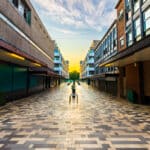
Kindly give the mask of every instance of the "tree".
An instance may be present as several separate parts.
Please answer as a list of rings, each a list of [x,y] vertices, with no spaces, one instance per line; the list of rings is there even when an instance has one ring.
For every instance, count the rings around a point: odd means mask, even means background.
[[[79,80],[79,72],[75,71],[71,72],[70,73],[70,79],[73,80]]]

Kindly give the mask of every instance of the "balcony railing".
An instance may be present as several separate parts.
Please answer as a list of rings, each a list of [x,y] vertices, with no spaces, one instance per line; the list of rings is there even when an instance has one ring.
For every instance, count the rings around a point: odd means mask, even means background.
[[[95,63],[94,62],[94,58],[90,59],[86,62],[89,64]]]
[[[62,63],[61,59],[54,59],[54,63],[57,63],[62,64]]]
[[[62,67],[54,67],[54,71],[61,71],[62,69]]]
[[[57,52],[54,52],[54,56],[61,56],[61,54]]]
[[[95,68],[93,67],[87,67],[87,71],[95,71]]]

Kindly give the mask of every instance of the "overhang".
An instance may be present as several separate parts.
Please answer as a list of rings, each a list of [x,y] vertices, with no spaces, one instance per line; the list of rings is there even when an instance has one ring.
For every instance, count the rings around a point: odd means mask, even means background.
[[[135,63],[133,62],[145,61],[149,61],[150,59],[150,36],[146,37],[140,41],[137,42],[133,45],[128,48],[124,50],[119,52],[114,56],[107,61],[104,62],[98,65],[102,66],[100,67],[105,66],[109,64],[113,66],[124,66],[128,64]]]

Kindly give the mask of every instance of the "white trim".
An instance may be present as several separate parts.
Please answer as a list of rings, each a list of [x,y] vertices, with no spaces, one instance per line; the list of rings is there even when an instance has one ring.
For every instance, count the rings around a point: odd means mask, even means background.
[[[46,56],[52,63],[53,61],[53,59],[46,53],[38,46],[28,37],[24,34],[26,33],[24,33],[17,27],[6,17],[1,13],[0,14],[0,19],[4,21],[6,24],[7,22],[7,26],[8,25],[13,29],[21,36],[26,40],[40,52]]]

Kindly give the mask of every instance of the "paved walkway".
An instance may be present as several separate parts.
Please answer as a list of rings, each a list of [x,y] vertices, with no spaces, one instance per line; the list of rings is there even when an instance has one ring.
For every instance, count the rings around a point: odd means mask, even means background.
[[[69,95],[71,91],[71,87],[64,84],[57,88],[15,102],[10,104],[8,104],[0,109],[0,149],[5,150],[52,150],[50,149],[59,150],[132,150],[150,150],[150,108],[148,107],[129,104],[125,101],[118,100],[103,93],[84,84],[77,86],[77,91],[79,98],[78,105],[74,100],[69,105]]]

